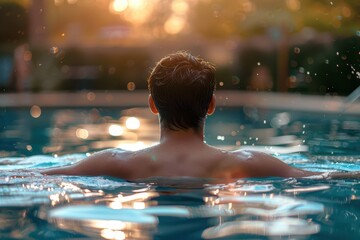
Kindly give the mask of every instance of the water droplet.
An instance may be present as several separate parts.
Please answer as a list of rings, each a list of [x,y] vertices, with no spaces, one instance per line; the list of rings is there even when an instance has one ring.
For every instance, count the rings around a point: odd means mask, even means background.
[[[88,92],[86,96],[88,101],[94,101],[96,97],[96,94],[92,92]]]
[[[224,141],[225,140],[225,136],[219,136],[221,135],[217,136],[217,140]]]
[[[257,62],[257,65],[260,66],[262,64],[259,62]]]
[[[109,76],[110,75],[112,75],[116,73],[116,68],[114,66],[110,66],[108,69]]]
[[[50,52],[53,54],[57,54],[59,52],[59,48],[55,46],[50,48]]]
[[[294,53],[297,54],[299,54],[301,50],[300,48],[296,47],[294,49]]]
[[[134,91],[136,87],[136,84],[133,82],[128,82],[127,87],[128,90],[130,91]]]
[[[33,105],[30,110],[30,115],[34,118],[38,118],[40,117],[42,112],[40,107],[37,105]]]

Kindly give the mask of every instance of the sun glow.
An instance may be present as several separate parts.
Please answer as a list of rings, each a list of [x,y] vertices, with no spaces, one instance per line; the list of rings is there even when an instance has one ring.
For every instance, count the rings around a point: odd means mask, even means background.
[[[169,34],[176,34],[182,31],[185,26],[185,20],[184,18],[179,16],[173,15],[165,22],[164,26],[164,30]]]
[[[126,124],[125,122],[127,128],[133,130],[139,129],[140,125],[140,122],[138,118],[134,117],[129,117],[128,119],[127,117]]]
[[[188,3],[184,0],[176,0],[172,2],[171,7],[172,10],[175,14],[180,15],[184,15],[188,12],[189,8],[189,7]]]
[[[126,10],[127,9],[129,4],[128,5],[128,0],[114,0],[111,4],[110,2],[110,7],[109,5],[110,11],[120,13]]]
[[[117,124],[113,124],[109,126],[108,131],[111,136],[120,136],[124,134],[124,130],[123,127]]]
[[[114,13],[121,14],[122,17],[133,24],[140,24],[146,21],[154,6],[156,6],[156,2],[155,0],[151,1],[143,0],[112,0],[114,1],[110,2],[109,8],[110,12]]]

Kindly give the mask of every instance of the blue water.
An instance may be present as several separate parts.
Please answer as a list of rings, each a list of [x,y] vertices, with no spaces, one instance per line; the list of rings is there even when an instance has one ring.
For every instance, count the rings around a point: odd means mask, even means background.
[[[259,239],[272,237],[318,239],[358,239],[360,235],[360,184],[358,180],[329,180],[266,178],[268,179],[236,179],[227,183],[217,183],[209,179],[183,178],[171,179],[159,178],[147,179],[136,182],[129,182],[119,179],[104,177],[44,176],[38,173],[38,169],[72,164],[84,158],[86,154],[72,154],[59,157],[41,155],[29,157],[6,157],[0,159],[0,239],[48,239],[55,238],[68,239],[87,238],[100,239],[245,239]],[[284,161],[295,166],[319,171],[328,170],[349,171],[360,170],[360,159],[335,163],[324,160],[312,160],[302,154],[286,154],[278,156]]]
[[[39,169],[73,164],[95,151],[110,147],[142,147],[156,142],[158,138],[156,134],[157,120],[140,109],[127,110],[99,108],[95,109],[42,109],[40,117],[34,118],[27,109],[6,109],[1,111],[1,121],[5,123],[0,130],[0,239],[7,239],[269,239],[360,239],[360,184],[358,179],[327,180],[282,178],[244,179],[235,179],[226,182],[221,180],[190,178],[153,178],[130,182],[121,179],[105,177],[45,176],[38,173]],[[290,165],[313,171],[360,171],[360,124],[357,116],[341,116],[308,114],[304,113],[238,109],[219,109],[215,116],[208,119],[206,141],[213,145],[230,149],[253,147],[268,151]],[[142,126],[137,130],[125,129],[125,121],[127,116],[137,116]],[[123,128],[121,135],[109,135],[108,128],[114,124]]]

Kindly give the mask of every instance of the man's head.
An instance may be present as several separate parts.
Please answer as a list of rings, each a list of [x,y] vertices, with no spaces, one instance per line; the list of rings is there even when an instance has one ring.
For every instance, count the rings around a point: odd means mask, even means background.
[[[160,120],[163,128],[174,130],[182,130],[191,129],[198,130],[202,127],[203,121],[207,114],[213,113],[215,102],[214,104],[213,94],[216,85],[215,74],[215,69],[213,65],[200,58],[195,57],[186,52],[178,52],[169,55],[161,59],[156,65],[152,71],[148,79],[148,87],[151,95],[149,99],[150,106],[154,112],[159,112],[160,116]]]

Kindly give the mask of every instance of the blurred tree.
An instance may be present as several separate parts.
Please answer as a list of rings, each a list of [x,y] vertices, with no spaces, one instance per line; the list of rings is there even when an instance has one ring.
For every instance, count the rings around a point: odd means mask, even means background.
[[[311,39],[318,41],[318,33],[327,32],[335,38],[360,34],[359,20],[360,0],[275,0],[269,1],[257,0],[132,0],[116,1],[125,5],[115,11],[111,7],[115,0],[90,1],[86,0],[69,1],[61,0],[56,1],[34,0],[32,2],[40,1],[44,3],[46,29],[51,45],[62,47],[76,47],[80,48],[95,47],[127,48],[131,46],[147,48],[147,43],[155,42],[152,46],[152,55],[156,54],[159,49],[180,48],[203,47],[204,51],[208,50],[213,43],[225,43],[224,47],[237,42],[241,38],[248,38],[260,35],[266,36],[265,45],[269,49],[268,54],[273,57],[267,60],[266,66],[276,70],[271,73],[271,77],[278,79],[274,85],[279,91],[287,91],[289,84],[289,49],[295,42],[299,45],[303,44]],[[231,79],[232,75],[227,72],[231,81],[238,83],[238,78]],[[208,40],[205,45],[199,35]],[[226,59],[222,61],[228,63],[232,60]],[[256,64],[257,59],[253,57],[252,61]],[[122,36],[123,29],[126,36]],[[229,52],[234,49],[229,47]],[[213,52],[221,52],[217,50]]]
[[[49,30],[49,35],[52,41],[57,43],[67,41],[78,41],[84,43],[88,41],[97,41],[102,38],[98,35],[103,31],[104,27],[109,27],[113,26],[118,27],[120,26],[125,27],[129,26],[130,24],[117,14],[112,14],[109,9],[110,0],[97,1],[79,0],[73,3],[64,1],[58,4],[52,1],[46,1],[46,10],[47,8],[46,20]]]
[[[322,0],[275,0],[271,1],[255,0],[198,0],[191,10],[190,23],[194,30],[209,38],[222,39],[233,37],[248,37],[261,34],[268,34],[272,40],[272,43],[278,50],[277,86],[280,91],[287,91],[289,82],[288,77],[289,49],[289,37],[293,34],[308,28],[314,29],[318,32],[330,32],[334,37],[359,35],[360,23],[360,1],[356,0],[338,0],[334,1]]]
[[[27,24],[28,18],[28,14],[25,8],[17,3],[16,2],[0,1],[0,22],[2,23],[0,29],[0,44],[12,45],[16,45],[27,40],[28,36],[28,29]]]
[[[227,38],[231,36],[250,36],[266,32],[269,28],[278,27],[285,29],[289,33],[300,31],[305,27],[311,27],[321,32],[325,31],[340,35],[353,35],[359,30],[360,22],[360,1],[356,0],[339,0],[335,1],[321,0],[275,0],[271,1],[255,0],[198,0],[194,5],[191,12],[191,23],[194,29],[206,36],[220,38]]]

